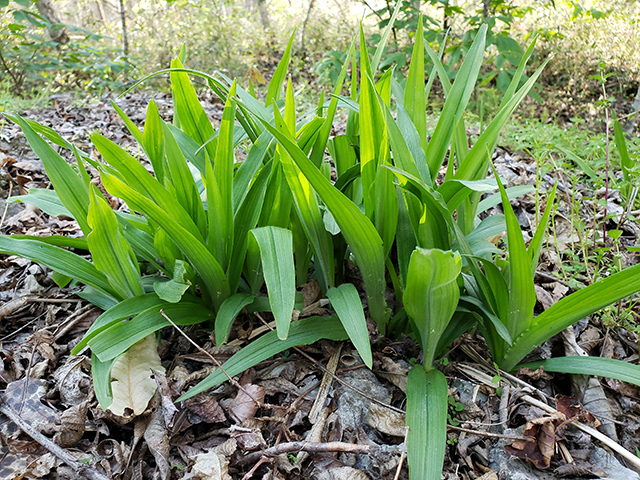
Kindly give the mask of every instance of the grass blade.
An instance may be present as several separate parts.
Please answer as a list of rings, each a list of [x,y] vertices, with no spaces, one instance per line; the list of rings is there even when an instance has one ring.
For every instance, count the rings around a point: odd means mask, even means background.
[[[144,294],[139,267],[133,251],[123,235],[122,229],[116,218],[115,214],[109,205],[96,194],[96,187],[92,185],[91,194],[91,202],[89,207],[88,222],[92,230],[87,236],[87,244],[92,254],[92,260],[97,269],[105,274],[109,282],[118,293],[121,298],[128,298]]]
[[[362,305],[359,294],[354,285],[345,283],[335,288],[332,288],[327,291],[327,296],[350,339],[361,356],[363,361],[367,367],[372,368],[372,356],[369,339],[369,335]]]
[[[541,366],[548,372],[552,372],[598,376],[615,379],[640,386],[640,366],[615,359],[596,357],[568,356],[566,357],[560,357],[519,365],[518,368],[530,368],[535,370]]]
[[[18,115],[9,117],[21,127],[32,149],[43,162],[47,175],[63,205],[69,210],[80,226],[85,237],[91,230],[87,222],[89,203],[89,186],[57,152],[43,139],[34,131],[30,124]]]
[[[295,303],[295,269],[293,255],[293,237],[290,230],[277,227],[269,226],[251,230],[260,248],[264,279],[266,284],[270,303],[276,326],[278,337],[282,340],[286,340]]]
[[[111,285],[104,274],[98,270],[93,264],[81,257],[69,251],[35,240],[15,239],[8,236],[0,235],[0,253],[15,255],[43,264],[55,271],[91,286],[121,301],[121,296]]]
[[[621,299],[640,291],[640,265],[635,265],[604,279],[603,279],[562,299],[539,315],[535,317],[529,329],[521,333],[518,337],[514,338],[513,346],[507,349],[503,357],[498,363],[506,370],[511,370],[530,352],[549,338],[581,319]]]
[[[409,429],[407,440],[407,454],[410,477],[423,480],[440,480],[442,472],[446,445],[448,384],[444,376],[439,370],[425,371],[421,366],[417,365],[409,372],[407,384],[407,411],[406,422]]]
[[[281,131],[284,127],[283,119],[275,110],[277,130],[266,122],[262,123],[286,150],[330,211],[344,236],[351,248],[361,270],[367,290],[369,313],[383,331],[387,321],[387,312],[385,306],[384,293],[386,286],[384,274],[384,258],[382,241],[374,226],[353,202],[331,184],[313,164],[296,143]]]

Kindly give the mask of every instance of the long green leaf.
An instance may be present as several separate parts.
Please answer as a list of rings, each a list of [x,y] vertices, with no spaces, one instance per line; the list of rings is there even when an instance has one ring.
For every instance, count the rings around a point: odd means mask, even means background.
[[[324,157],[325,148],[333,127],[334,119],[338,104],[338,96],[342,90],[342,88],[349,64],[348,59],[355,53],[355,39],[354,38],[346,55],[346,59],[336,83],[331,101],[327,113],[325,121],[317,137],[310,157],[313,164],[320,167]]]
[[[632,364],[616,359],[596,357],[569,356],[565,357],[558,357],[536,362],[519,365],[518,368],[530,368],[535,370],[542,366],[546,372],[553,372],[574,374],[591,375],[615,379],[640,386],[640,365]]]
[[[92,230],[87,236],[87,243],[92,255],[93,262],[97,269],[105,274],[109,282],[118,293],[121,298],[128,298],[144,294],[139,267],[133,251],[124,237],[121,227],[116,218],[115,214],[109,205],[95,193],[96,187],[92,185],[91,198],[91,203],[89,207],[88,222]]]
[[[219,260],[223,269],[227,268],[233,244],[233,198],[232,193],[234,161],[234,123],[236,108],[236,84],[234,80],[229,92],[223,113],[219,134],[215,160],[213,168],[213,172],[218,190],[217,202],[208,204],[209,211],[215,210],[216,214],[214,223],[210,223],[210,235],[209,242],[211,242],[211,235],[221,240],[219,247]]]
[[[124,319],[134,316],[154,306],[164,303],[155,293],[149,293],[141,296],[126,299],[105,311],[95,320],[80,342],[71,351],[72,355],[77,355],[87,345],[89,340],[102,331]]]
[[[117,299],[122,299],[118,292],[112,287],[103,273],[97,270],[95,266],[83,258],[66,250],[36,240],[16,239],[0,234],[0,253],[15,255],[43,264],[55,271],[91,286]]]
[[[110,406],[113,401],[111,387],[111,369],[116,359],[112,359],[102,363],[96,356],[92,354],[91,361],[91,369],[94,391],[101,408],[105,411]]]
[[[223,301],[230,295],[229,284],[225,274],[217,261],[199,239],[182,226],[184,219],[172,216],[159,206],[124,183],[116,177],[103,173],[102,179],[105,186],[110,193],[121,198],[136,210],[141,212],[161,226],[193,266],[202,279],[212,298],[213,304],[217,310]]]
[[[535,232],[534,236],[529,245],[528,250],[530,256],[531,268],[531,272],[532,276],[535,275],[545,235],[546,234],[549,220],[553,206],[557,187],[557,183],[556,183],[547,198],[547,204],[543,214]]]
[[[440,480],[443,468],[446,445],[448,390],[448,386],[445,376],[438,370],[425,371],[421,366],[417,365],[409,373],[407,384],[407,413],[406,422],[409,429],[407,440],[407,455],[409,467],[409,474],[412,479],[431,480]]]
[[[159,114],[155,101],[152,99],[148,104],[144,129],[141,143],[151,163],[157,179],[162,183],[164,182],[165,172],[165,159],[163,122]]]
[[[511,370],[530,352],[545,341],[581,319],[621,299],[640,291],[640,265],[635,265],[609,277],[603,279],[560,300],[535,318],[529,329],[514,339],[513,346],[506,351],[502,359],[497,360],[501,367],[507,370]]]
[[[213,320],[213,313],[201,305],[189,302],[175,303],[165,303],[151,307],[137,315],[129,321],[121,321],[101,331],[89,340],[88,344],[94,354],[103,362],[118,357],[141,339],[156,331],[172,325],[161,313],[161,309],[176,325],[190,325]]]
[[[361,270],[367,290],[368,303],[370,316],[377,322],[382,331],[387,323],[387,312],[385,306],[384,293],[386,286],[384,275],[384,259],[382,241],[374,226],[351,200],[334,187],[330,183],[306,156],[294,141],[279,130],[283,128],[284,123],[280,115],[275,110],[277,130],[266,122],[262,123],[284,147],[331,212],[335,220],[351,248]]]
[[[400,10],[403,5],[402,2],[397,2],[393,12],[379,42],[371,62],[371,71],[374,75],[377,72],[378,66],[383,54],[389,37],[392,32],[395,25],[396,20]],[[349,62],[347,61],[344,63],[346,64]],[[345,57],[348,59],[349,56]]]
[[[509,260],[508,278],[509,294],[509,312],[506,325],[513,340],[531,326],[536,298],[532,272],[530,255],[527,251],[520,226],[501,182],[496,172],[496,178],[500,190],[507,231],[507,240]]]
[[[426,153],[427,147],[426,114],[425,81],[423,29],[423,17],[420,15],[408,74],[405,88],[404,99],[404,107],[409,115],[419,135],[422,148]]]
[[[429,250],[417,248],[411,256],[403,299],[405,309],[414,322],[420,335],[423,352],[424,364],[426,368],[431,368],[435,355],[436,347],[442,334],[446,328],[456,309],[460,295],[457,279],[461,271],[461,259],[460,254],[433,249]]]
[[[188,74],[174,70],[183,68],[182,64],[177,58],[171,61],[171,81],[174,103],[175,114],[179,121],[180,128],[201,146],[206,144],[206,149],[211,159],[215,157],[215,152],[216,142],[208,142],[208,140],[214,136],[214,129],[198,99],[196,92],[191,83]]]
[[[339,320],[336,316],[328,317],[320,317],[314,316],[291,323],[288,339],[279,341],[276,331],[269,332],[245,347],[229,359],[223,366],[224,373],[220,368],[175,401],[180,402],[209,389],[227,380],[226,373],[232,377],[281,352],[295,346],[311,344],[321,339],[327,339],[335,341],[341,341],[347,339],[348,337]]]
[[[180,220],[182,226],[198,239],[204,241],[200,230],[186,210],[176,201],[176,197],[170,194],[167,189],[163,186],[133,157],[112,141],[98,134],[92,134],[91,140],[107,162],[116,170],[118,175],[124,183],[140,195],[152,200],[168,214],[175,218]],[[102,168],[103,175],[110,173],[107,169]]]
[[[435,130],[427,148],[426,155],[429,166],[431,177],[435,178],[443,162],[453,134],[455,121],[460,121],[476,82],[477,77],[483,58],[485,46],[485,40],[487,25],[485,24],[480,29],[472,45],[468,51],[465,59],[448,94]]]
[[[11,117],[22,129],[30,145],[38,157],[42,160],[48,177],[63,204],[77,221],[86,236],[90,230],[87,220],[89,201],[89,186],[57,152],[43,139],[34,131],[30,124],[21,117],[16,115]]]
[[[327,296],[330,301],[350,339],[358,351],[364,363],[370,368],[372,368],[372,356],[369,339],[369,335],[360,296],[354,285],[345,283],[337,287],[327,290]]]
[[[269,84],[265,102],[267,106],[271,104],[273,100],[277,101],[280,99],[281,95],[282,86],[285,80],[291,56],[292,46],[296,31],[294,31],[291,36],[288,43],[282,58],[277,67]]]
[[[359,102],[360,113],[359,117],[360,123],[360,155],[361,173],[365,210],[366,215],[370,218],[374,219],[376,199],[376,176],[379,166],[387,159],[388,151],[387,129],[376,90],[372,80],[369,76],[363,76],[361,83],[361,90]]]
[[[630,171],[634,166],[633,162],[630,157],[627,148],[624,133],[617,117],[614,112],[613,116],[614,132],[615,141],[621,160],[621,167],[623,174],[624,181],[629,181],[630,177]]]
[[[290,230],[271,226],[254,229],[251,232],[255,238],[260,249],[264,277],[275,322],[278,336],[282,340],[286,340],[295,303],[295,269],[293,255],[293,238]]]
[[[234,242],[229,267],[227,271],[231,293],[237,290],[246,256],[249,231],[255,227],[261,214],[268,180],[270,171],[271,162],[262,168],[255,179],[248,193],[244,198],[239,206],[234,218]]]
[[[27,195],[13,196],[6,200],[11,203],[20,202],[33,205],[49,215],[54,217],[61,216],[73,217],[69,210],[62,204],[55,190],[51,190],[36,188],[32,188]]]
[[[254,301],[255,296],[243,293],[236,293],[225,300],[221,306],[216,316],[215,323],[215,337],[216,345],[219,347],[227,341],[229,331],[236,317],[244,307],[248,305]]]
[[[206,238],[207,226],[207,222],[206,215],[194,177],[187,163],[184,155],[169,126],[163,122],[162,126],[164,130],[163,134],[164,146],[163,151],[166,151],[166,170],[165,175],[167,179],[166,185],[167,189],[180,204],[189,215],[195,224],[202,238]]]

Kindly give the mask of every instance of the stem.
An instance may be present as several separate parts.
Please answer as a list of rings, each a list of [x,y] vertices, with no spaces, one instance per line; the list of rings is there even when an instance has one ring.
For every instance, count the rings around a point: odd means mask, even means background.
[[[609,123],[609,113],[608,108],[606,105],[607,100],[606,87],[605,83],[606,79],[601,72],[603,94],[605,105],[605,118],[606,126],[605,124],[606,134],[606,149],[605,178],[605,202],[604,211],[603,234],[603,245],[607,244],[606,243],[606,232],[607,212],[609,188],[609,152],[610,146]]]
[[[402,302],[403,292],[402,287],[400,283],[394,267],[390,257],[387,257],[385,261],[386,266],[394,289],[394,294],[396,302]]]

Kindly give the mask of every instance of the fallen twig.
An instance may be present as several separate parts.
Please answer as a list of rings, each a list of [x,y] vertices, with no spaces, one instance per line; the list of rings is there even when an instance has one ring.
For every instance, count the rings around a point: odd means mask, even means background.
[[[300,441],[296,442],[290,442],[279,444],[261,451],[252,453],[242,458],[240,463],[250,463],[258,460],[262,457],[273,457],[284,454],[303,451],[313,453],[336,452],[371,455],[377,452],[379,447],[375,446],[355,444],[343,442],[337,442],[317,443],[311,442]]]
[[[5,415],[21,429],[25,433],[70,467],[77,473],[91,480],[110,480],[109,478],[91,467],[76,460],[72,455],[41,433],[36,430],[20,417],[20,415],[0,398],[0,411]]]

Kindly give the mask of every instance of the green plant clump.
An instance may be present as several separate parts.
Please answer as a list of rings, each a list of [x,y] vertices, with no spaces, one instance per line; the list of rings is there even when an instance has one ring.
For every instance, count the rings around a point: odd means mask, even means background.
[[[181,401],[221,383],[256,364],[291,347],[324,339],[352,341],[369,368],[372,358],[363,303],[355,286],[345,282],[345,259],[352,259],[359,268],[366,288],[366,311],[383,335],[412,334],[424,353],[409,374],[407,389],[408,459],[411,479],[439,479],[444,459],[449,407],[446,378],[437,367],[439,354],[457,337],[474,326],[482,333],[498,366],[512,371],[532,349],[581,318],[640,290],[640,264],[626,269],[572,294],[534,318],[535,293],[533,279],[555,195],[554,188],[528,249],[508,199],[523,194],[522,186],[505,189],[499,179],[486,178],[499,132],[541,73],[544,64],[521,85],[525,66],[533,51],[535,39],[524,53],[497,113],[470,149],[463,116],[477,81],[485,49],[486,26],[481,26],[452,84],[437,54],[424,42],[420,19],[407,78],[401,84],[389,70],[377,77],[389,26],[371,58],[361,30],[359,66],[352,43],[329,102],[320,101],[316,109],[297,116],[291,79],[281,99],[291,52],[291,41],[269,85],[264,103],[229,78],[184,69],[184,50],[165,72],[170,73],[175,113],[172,125],[161,120],[154,102],[150,101],[143,132],[113,104],[153,167],[153,175],[137,159],[98,133],[91,138],[103,161],[95,161],[48,128],[13,114],[45,168],[55,190],[34,190],[19,199],[52,214],[76,218],[84,238],[0,236],[0,252],[23,256],[51,267],[60,286],[72,281],[85,286],[79,295],[105,309],[73,352],[91,348],[95,391],[103,409],[111,404],[110,367],[129,347],[171,324],[213,323],[216,344],[225,343],[235,316],[242,310],[272,312],[276,328],[244,347],[217,370],[177,400]],[[548,370],[609,376],[640,384],[640,367],[608,359],[572,357],[542,361]],[[298,302],[296,286],[306,283],[310,276],[317,279],[336,315],[291,321]],[[221,126],[214,129],[198,100],[189,75],[200,76],[225,103]],[[437,76],[447,97],[434,131],[427,132],[425,113],[429,88]],[[96,167],[107,193],[126,202],[128,212],[111,210],[107,197],[90,182],[87,165]],[[329,139],[337,107],[348,109],[347,133]],[[361,72],[359,81],[352,75],[349,97],[341,94],[349,65]],[[402,306],[385,304],[386,274]],[[46,140],[73,153],[76,165],[69,165]],[[490,237],[507,230],[506,251],[487,241]],[[501,202],[505,213],[480,219],[479,214]],[[424,51],[435,65],[425,83]],[[244,149],[247,159],[236,164],[235,149]],[[335,170],[335,183],[324,152],[328,150]],[[500,191],[482,201],[481,193]],[[267,297],[259,296],[266,284]]]

